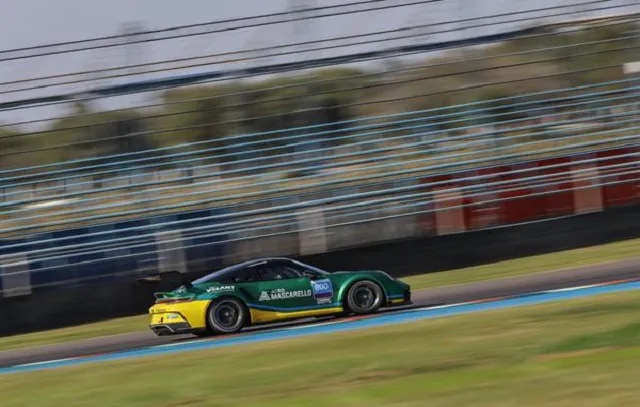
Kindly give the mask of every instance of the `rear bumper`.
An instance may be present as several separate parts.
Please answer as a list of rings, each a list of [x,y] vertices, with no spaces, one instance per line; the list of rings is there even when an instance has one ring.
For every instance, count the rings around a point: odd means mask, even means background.
[[[161,336],[182,334],[193,333],[194,329],[187,319],[181,314],[177,312],[165,312],[161,313],[155,313],[150,315],[149,327],[156,335]]]
[[[191,333],[195,331],[188,323],[184,322],[178,322],[180,323],[162,324],[149,325],[150,328],[156,335],[161,336],[185,334]]]
[[[155,333],[160,336],[194,333],[206,330],[205,314],[209,301],[192,301],[187,302],[168,304],[155,304],[149,310],[150,317],[149,328]]]

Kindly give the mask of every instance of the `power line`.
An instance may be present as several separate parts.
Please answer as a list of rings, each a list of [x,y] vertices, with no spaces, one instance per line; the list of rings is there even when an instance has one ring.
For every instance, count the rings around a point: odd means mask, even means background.
[[[236,27],[232,27],[193,33],[181,34],[156,38],[143,39],[132,41],[131,44],[153,42],[170,39],[175,39],[219,33],[244,29],[262,27],[270,25],[279,24],[296,21],[301,19],[305,20],[339,16],[368,12],[385,10],[411,6],[440,1],[443,0],[420,0],[406,3],[375,7],[365,9],[313,15],[280,20],[279,21],[248,24]],[[0,58],[0,62],[5,62],[14,60],[64,54],[75,52],[114,47],[122,44],[109,43],[111,44],[96,45],[85,47],[81,47],[69,50],[43,52],[34,54],[11,57]],[[30,50],[51,47],[46,45],[43,46],[27,48]],[[0,51],[0,55],[4,53],[17,52],[16,50]],[[120,38],[123,36],[112,36],[102,38],[106,39]],[[386,0],[371,0],[365,3],[381,2]],[[346,5],[337,5],[335,6],[325,6],[332,8],[343,7]],[[173,29],[163,29],[163,31],[177,31],[174,27]],[[83,43],[90,40],[82,40],[78,43]],[[291,13],[281,13],[287,15]]]
[[[411,67],[398,69],[388,72],[373,72],[347,76],[338,78],[307,81],[302,85],[315,84],[320,84],[333,81],[371,77],[381,75],[392,72],[407,72],[420,69],[460,63],[474,62],[493,59],[508,56],[515,56],[579,46],[598,43],[599,42],[586,42],[588,43],[545,48],[514,53],[488,56],[465,61],[458,61],[427,65],[422,67]],[[172,102],[166,102],[146,105],[136,108],[123,108],[107,111],[112,113],[125,111],[167,106],[184,103],[218,99],[227,97],[253,93],[253,91],[246,91],[244,92],[212,96],[194,99],[190,99]],[[214,110],[216,108],[208,108],[206,109],[187,110],[185,111],[142,116],[140,119],[165,117],[198,112]],[[5,127],[25,125],[41,123],[61,118],[41,119],[16,123],[0,124],[0,127]],[[106,124],[106,122],[69,127],[56,130],[60,131],[92,127]],[[277,86],[271,88],[272,90],[283,89],[300,86],[302,84],[297,83]],[[555,33],[533,35],[517,37],[513,39],[522,39],[555,35]],[[72,115],[64,116],[64,118],[74,118],[91,115],[93,113],[84,113]],[[20,134],[26,136],[40,134],[44,134],[53,130],[46,130],[42,131]],[[260,119],[279,116],[279,114],[274,115],[260,116],[251,119]],[[84,98],[83,100],[90,100],[99,99],[100,97]],[[308,109],[302,109],[288,113],[299,113]],[[233,121],[220,122],[215,124],[233,123]],[[626,37],[603,41],[617,41]],[[567,31],[567,33],[583,31],[581,30]],[[588,27],[585,29],[596,29],[597,27]],[[228,106],[221,106],[220,109],[230,107]],[[256,75],[247,75],[243,77],[251,77]],[[616,25],[619,23],[609,24],[610,25]]]
[[[202,56],[175,59],[94,70],[23,79],[0,83],[0,86],[11,85],[28,82],[84,75],[95,73],[102,73],[156,65],[227,56],[301,46],[358,38],[382,35],[452,24],[523,14],[573,7],[575,4],[547,7],[523,11],[498,14],[487,17],[488,16],[470,18],[448,22],[440,22],[413,26],[362,34],[335,37],[318,40],[300,42],[292,44],[284,44],[245,50],[211,54]],[[136,75],[169,71],[234,62],[249,61],[254,59],[271,58],[275,56],[285,56],[290,54],[347,47],[421,37],[425,36],[424,32],[419,34],[388,38],[363,42],[359,42],[330,47],[317,48],[253,57],[196,64],[138,72]],[[509,20],[482,24],[465,28],[472,28],[499,25],[523,21],[521,20]],[[42,85],[47,87],[84,82],[88,80],[80,80],[58,83],[51,85]],[[448,30],[431,32],[430,35],[460,31],[460,27]],[[102,77],[100,79],[111,79],[132,76],[128,74],[122,74]],[[577,14],[576,10],[571,12],[552,15],[551,17]],[[43,86],[17,90],[14,92],[38,89]],[[595,0],[584,4],[600,3],[607,0]],[[534,17],[524,20],[529,21],[538,17]],[[614,8],[622,6],[611,6]]]
[[[446,43],[432,44],[411,45],[382,51],[375,51],[297,62],[283,63],[267,66],[228,71],[216,71],[177,77],[169,79],[151,80],[130,84],[123,84],[81,93],[97,95],[78,99],[81,94],[69,94],[0,103],[0,109],[6,111],[21,109],[27,106],[34,105],[40,107],[66,103],[71,100],[78,101],[88,101],[113,96],[119,96],[134,93],[164,90],[180,86],[199,83],[217,82],[232,77],[238,79],[263,75],[287,72],[303,69],[308,69],[345,63],[364,62],[393,57],[397,55],[409,55],[426,52],[508,40],[523,34],[530,33],[537,30],[530,28],[507,33],[493,34],[469,39],[450,41]],[[507,21],[498,24],[522,21],[530,21],[530,18]],[[622,6],[610,6],[602,9],[616,8]],[[565,15],[575,14],[575,11],[563,13]]]
[[[139,33],[144,35],[161,33],[166,32],[172,32],[183,29],[193,28],[210,25],[221,24],[232,22],[251,21],[256,19],[267,18],[290,15],[289,11],[284,12],[279,12],[260,15],[219,20],[214,20],[209,22],[178,26],[174,26],[157,30],[145,31]],[[94,37],[94,38],[49,44],[5,50],[0,51],[0,54],[14,52],[60,46],[71,45],[108,40],[120,39],[126,37],[126,35],[111,35],[113,36]],[[318,9],[329,9],[374,3],[378,3],[382,0],[369,0],[349,3],[344,3],[340,5],[328,6],[324,6]]]
[[[428,93],[397,98],[375,101],[359,102],[335,105],[335,107],[351,107],[409,100],[424,97],[471,90],[486,87],[504,84],[522,82],[537,79],[543,79],[579,73],[590,72],[618,67],[618,64],[596,67],[545,75],[536,77],[472,85],[467,87],[432,93]],[[26,154],[45,151],[51,151],[59,149],[93,144],[97,142],[119,140],[129,138],[133,136],[145,136],[177,131],[192,130],[213,125],[213,123],[197,125],[177,127],[95,139],[86,140],[35,149],[6,152],[0,153],[0,157]],[[481,69],[402,80],[376,85],[381,86],[397,85],[472,73],[497,69],[494,67]],[[524,62],[503,66],[499,68],[517,67],[557,60],[563,60],[583,56],[630,49],[636,49],[640,46],[632,46],[608,51],[599,51],[574,55],[566,57],[559,57],[542,61]],[[294,100],[300,97],[281,98],[262,101],[226,105],[224,108],[234,108],[268,102]],[[373,86],[369,85],[335,91],[320,92],[319,95],[323,95],[349,91],[369,89]],[[13,138],[23,136],[22,134],[2,136],[0,139]],[[29,133],[26,135],[43,134],[43,132]],[[52,132],[61,130],[45,131]]]

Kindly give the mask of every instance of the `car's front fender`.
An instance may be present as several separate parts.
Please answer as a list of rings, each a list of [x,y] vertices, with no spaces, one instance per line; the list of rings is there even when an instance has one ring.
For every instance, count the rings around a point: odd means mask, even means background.
[[[371,281],[376,283],[381,289],[383,293],[384,297],[384,303],[387,304],[388,295],[387,290],[383,282],[380,277],[373,275],[366,275],[356,274],[346,279],[340,284],[340,288],[338,292],[337,299],[338,303],[344,304],[347,294],[350,288],[356,283],[360,281]]]

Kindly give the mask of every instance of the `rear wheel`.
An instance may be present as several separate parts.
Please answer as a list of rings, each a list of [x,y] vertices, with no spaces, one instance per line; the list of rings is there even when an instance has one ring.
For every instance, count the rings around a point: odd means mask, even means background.
[[[349,310],[355,314],[367,314],[376,312],[382,305],[383,301],[383,293],[381,288],[376,283],[366,280],[368,281],[359,281],[352,285],[347,293],[347,306]]]
[[[247,314],[246,308],[240,300],[233,298],[222,298],[213,302],[209,308],[207,314],[207,320],[209,328],[215,333],[223,334],[227,334],[239,332],[244,325]]]

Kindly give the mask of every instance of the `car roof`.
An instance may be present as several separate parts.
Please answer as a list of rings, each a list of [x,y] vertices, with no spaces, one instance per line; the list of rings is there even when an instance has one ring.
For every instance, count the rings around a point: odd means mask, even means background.
[[[268,257],[264,258],[259,258],[250,260],[245,262],[246,265],[265,262],[273,263],[277,262],[278,263],[294,263],[294,260],[289,258],[283,257]]]

